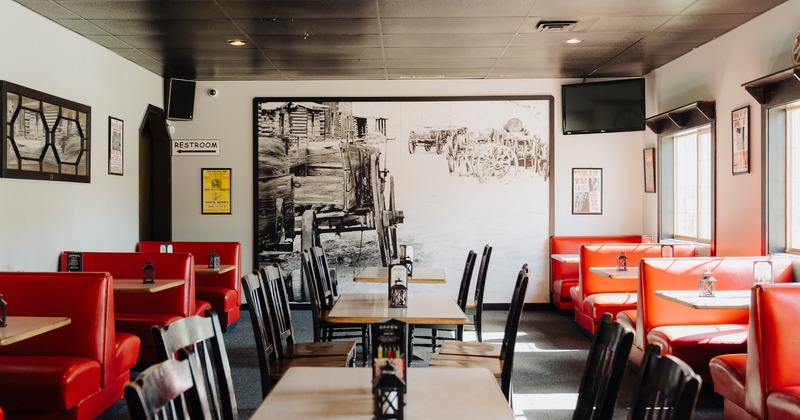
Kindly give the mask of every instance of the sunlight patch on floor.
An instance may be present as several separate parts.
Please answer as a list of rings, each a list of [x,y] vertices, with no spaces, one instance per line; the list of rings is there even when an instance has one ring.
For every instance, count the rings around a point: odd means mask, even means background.
[[[537,347],[535,343],[520,343],[518,341],[515,345],[515,352],[572,352],[583,351],[579,349],[542,349]]]
[[[528,394],[521,394],[513,393],[513,407],[516,417],[525,417],[524,410],[574,410],[577,403],[578,393],[550,393]]]

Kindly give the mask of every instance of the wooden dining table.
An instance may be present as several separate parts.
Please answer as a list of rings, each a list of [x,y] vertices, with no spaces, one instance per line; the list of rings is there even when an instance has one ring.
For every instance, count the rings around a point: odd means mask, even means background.
[[[67,317],[24,316],[8,316],[6,319],[6,327],[0,327],[0,346],[12,344],[53,330],[67,325],[71,323],[71,319]]]
[[[441,268],[421,267],[414,267],[411,274],[408,278],[408,282],[411,283],[438,284],[442,284],[446,283],[445,270]],[[353,282],[361,282],[384,283],[388,283],[388,267],[366,267],[353,277]]]
[[[307,420],[326,419],[361,419],[368,420],[373,419],[372,368],[318,367],[291,367],[249,419],[261,420],[294,418]],[[408,377],[404,413],[406,419],[453,419],[472,420],[514,419],[514,414],[490,371],[482,368],[417,368],[407,370]]]
[[[152,293],[161,291],[182,285],[186,282],[182,279],[156,279],[154,283],[144,283],[142,279],[120,279],[114,278],[112,282],[112,286],[115,293]]]
[[[195,274],[221,274],[226,273],[235,269],[236,265],[235,264],[225,265],[220,265],[219,269],[210,268],[206,265],[200,264],[194,265]]]
[[[468,320],[465,314],[451,296],[444,294],[410,292],[407,301],[407,308],[393,308],[389,306],[388,298],[386,293],[342,293],[324,320],[335,323],[346,323],[369,324],[392,318],[411,325],[418,324],[436,324],[449,325],[466,324]]]
[[[551,254],[551,258],[554,260],[561,262],[568,263],[577,263],[581,260],[579,254]]]
[[[715,296],[699,296],[698,290],[655,290],[655,295],[673,302],[696,309],[749,309],[751,300],[751,290],[719,290],[715,291]]]
[[[590,272],[594,273],[601,276],[611,279],[638,279],[639,269],[638,267],[628,267],[627,270],[617,270],[616,267],[590,267]]]

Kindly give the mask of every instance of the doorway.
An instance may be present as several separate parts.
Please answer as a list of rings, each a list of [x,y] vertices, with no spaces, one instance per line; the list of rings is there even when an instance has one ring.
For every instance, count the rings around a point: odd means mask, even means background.
[[[166,122],[166,115],[164,110],[153,105],[149,105],[140,129],[139,178],[139,241],[172,241],[171,213],[171,140]]]

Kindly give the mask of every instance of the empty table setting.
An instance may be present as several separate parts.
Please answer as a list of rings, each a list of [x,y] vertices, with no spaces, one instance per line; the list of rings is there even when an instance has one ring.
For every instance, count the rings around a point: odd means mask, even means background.
[[[408,277],[408,283],[418,283],[441,284],[446,283],[445,270],[441,268],[419,267],[413,269],[412,273]],[[386,283],[388,280],[388,267],[366,267],[353,277],[354,282]]]

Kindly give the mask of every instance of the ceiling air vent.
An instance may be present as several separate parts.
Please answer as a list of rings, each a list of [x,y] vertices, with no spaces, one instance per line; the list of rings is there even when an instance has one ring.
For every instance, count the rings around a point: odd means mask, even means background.
[[[543,20],[538,23],[536,27],[537,32],[569,32],[574,28],[577,23],[577,21],[560,20],[556,21],[547,21]]]

